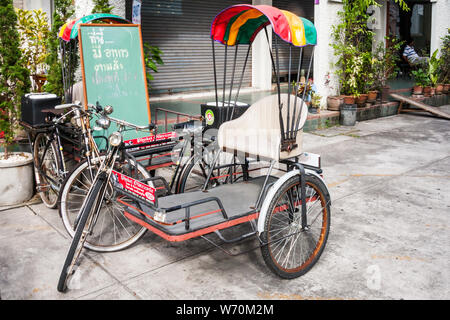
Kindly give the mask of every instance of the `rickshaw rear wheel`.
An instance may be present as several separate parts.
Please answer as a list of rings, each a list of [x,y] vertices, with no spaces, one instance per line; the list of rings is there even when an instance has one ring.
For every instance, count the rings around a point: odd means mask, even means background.
[[[264,231],[261,235],[261,240],[264,244],[261,248],[263,258],[267,266],[276,274],[282,278],[291,279],[301,276],[310,270],[319,259],[326,245],[330,226],[330,197],[324,184],[320,179],[312,175],[306,175],[307,227],[302,228],[302,213],[300,180],[298,176],[294,176],[283,183],[272,199],[264,223]]]

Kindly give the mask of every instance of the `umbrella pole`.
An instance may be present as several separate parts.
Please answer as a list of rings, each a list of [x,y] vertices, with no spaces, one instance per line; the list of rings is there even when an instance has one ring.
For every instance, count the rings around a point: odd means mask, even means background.
[[[229,45],[225,44],[224,63],[224,71],[223,88],[222,106],[223,107],[224,107],[225,99],[226,80],[226,76],[227,58],[227,50],[228,46]]]
[[[217,80],[216,67],[215,50],[215,46],[214,39],[211,39],[212,44],[213,60],[214,76],[214,80],[215,94],[216,106],[218,106],[218,95]]]
[[[305,80],[305,88],[302,95],[302,99],[300,109],[300,114],[297,120],[296,125],[295,131],[298,132],[299,128],[298,129],[299,125],[301,116],[301,112],[304,105],[304,100],[306,93],[307,86],[309,79],[310,72],[314,55],[314,51],[315,47],[312,47],[312,51],[310,60],[307,74],[307,78]]]
[[[293,112],[292,123],[291,128],[294,129],[295,119],[297,107],[297,94],[299,86],[299,82],[301,66],[303,58],[303,47],[301,47],[300,51],[300,55],[298,64],[298,68],[297,75],[296,84],[294,87],[295,95],[294,108]],[[296,134],[294,130],[293,129],[291,136],[292,140],[296,138]],[[301,116],[301,115],[302,114],[298,115]]]
[[[275,64],[273,54],[271,48],[267,30],[265,26],[264,28],[265,32],[271,58],[273,70],[275,74],[277,77],[278,97],[279,99],[279,117],[281,132],[282,140],[284,141],[285,139],[284,128],[282,119],[281,114],[281,102],[280,89],[279,78],[277,70]]]
[[[247,52],[246,58],[244,64],[241,76],[239,85],[235,98],[235,102],[232,109],[231,116],[231,120],[233,117],[233,116],[236,104],[237,103],[240,90],[243,81],[244,71],[245,73],[246,66],[250,51],[251,47],[251,45],[250,43]]]
[[[231,80],[229,96],[228,101],[228,103],[226,115],[226,119],[228,121],[232,119],[228,117],[229,115],[229,111],[231,104],[231,98],[234,81],[235,72],[237,56],[238,48],[238,44],[236,44],[235,51],[233,66],[232,76]],[[234,109],[234,106],[233,107]]]

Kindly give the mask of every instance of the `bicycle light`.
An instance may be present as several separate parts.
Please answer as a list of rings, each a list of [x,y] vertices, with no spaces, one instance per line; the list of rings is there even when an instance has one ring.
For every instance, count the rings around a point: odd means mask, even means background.
[[[110,120],[104,117],[102,117],[98,119],[95,122],[98,126],[104,129],[108,129],[110,125]]]
[[[112,146],[116,147],[120,145],[122,141],[122,135],[118,132],[113,132],[109,137],[109,142]]]
[[[106,105],[104,108],[104,113],[108,115],[112,113],[114,110],[112,106],[110,105]]]

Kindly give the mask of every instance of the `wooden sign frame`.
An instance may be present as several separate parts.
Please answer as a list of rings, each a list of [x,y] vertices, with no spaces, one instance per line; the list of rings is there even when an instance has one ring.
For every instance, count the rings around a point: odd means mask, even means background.
[[[141,50],[142,68],[144,82],[145,88],[145,97],[147,109],[148,119],[148,123],[151,124],[151,113],[149,99],[147,80],[144,52],[143,47],[141,25],[139,24],[109,24],[89,23],[84,24],[80,24],[78,27],[78,37],[79,43],[80,57],[82,76],[84,99],[85,109],[89,108],[87,106],[88,102],[86,80],[85,68],[85,64],[83,54],[82,40],[81,31],[81,27],[103,27],[107,28],[122,27],[134,27],[138,28],[140,43],[139,45]]]

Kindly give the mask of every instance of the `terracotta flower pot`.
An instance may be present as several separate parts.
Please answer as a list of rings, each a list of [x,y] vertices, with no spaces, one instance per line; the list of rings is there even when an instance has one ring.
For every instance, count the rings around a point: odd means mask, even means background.
[[[383,102],[387,102],[389,97],[390,87],[388,86],[384,86],[383,88],[382,86],[381,97],[381,101]]]
[[[431,90],[430,95],[433,96],[436,94],[436,88],[435,87],[431,87]]]
[[[368,92],[368,96],[367,101],[375,101],[377,97],[378,93],[378,91],[374,90],[375,91],[370,91]]]
[[[340,110],[340,106],[343,102],[343,97],[339,96],[328,96],[327,99],[327,109],[330,110],[334,111],[338,111]]]
[[[450,84],[445,84],[444,86],[443,93],[449,93],[450,91]]]
[[[431,86],[425,86],[423,89],[423,94],[426,96],[430,96],[431,94]]]
[[[361,94],[356,98],[355,102],[358,106],[359,107],[364,107],[368,97],[368,94]]]
[[[413,94],[417,95],[421,95],[423,92],[423,87],[421,86],[417,86],[417,85],[413,87]]]
[[[355,96],[345,96],[343,97],[344,101],[344,104],[354,104],[355,102]]]
[[[435,88],[435,93],[438,94],[442,94],[444,86],[443,84],[437,84]]]

